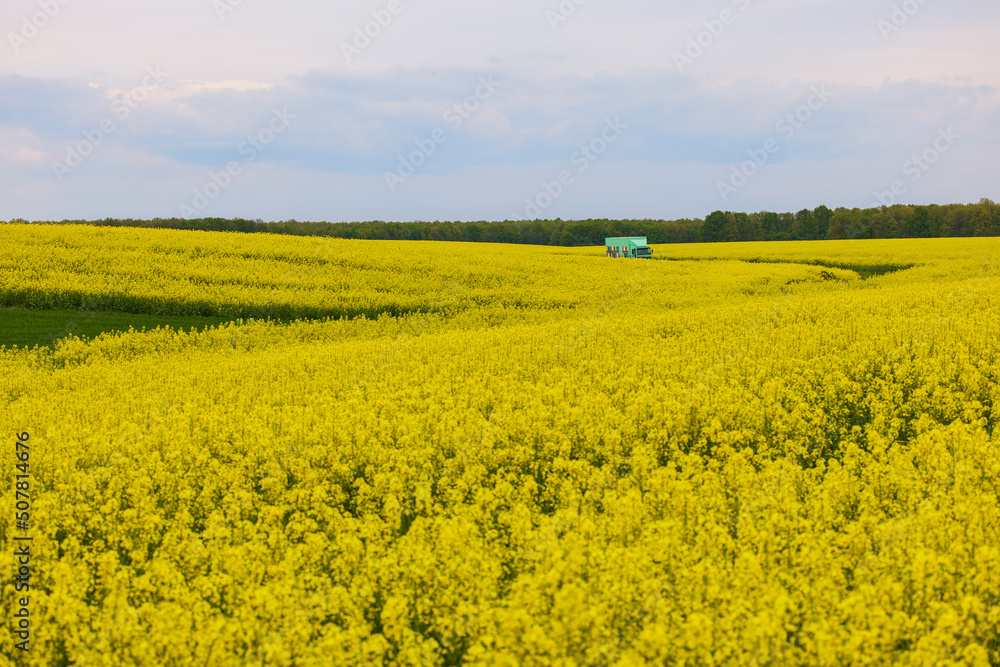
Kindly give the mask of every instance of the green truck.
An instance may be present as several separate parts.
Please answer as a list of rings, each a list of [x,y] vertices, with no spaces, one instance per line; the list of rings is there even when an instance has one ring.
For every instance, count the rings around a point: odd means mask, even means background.
[[[648,246],[646,237],[607,237],[605,243],[606,244],[606,257],[643,258],[652,259],[652,250]]]

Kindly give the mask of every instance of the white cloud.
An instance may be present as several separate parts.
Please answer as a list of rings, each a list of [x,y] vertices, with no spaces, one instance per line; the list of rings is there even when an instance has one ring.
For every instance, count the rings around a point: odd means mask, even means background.
[[[261,129],[274,109],[287,107],[296,120],[254,163],[247,175],[212,206],[221,214],[282,218],[504,218],[611,115],[627,119],[631,129],[588,175],[589,185],[567,192],[551,210],[552,216],[694,216],[719,208],[715,182],[775,131],[775,121],[801,107],[813,85],[826,84],[836,96],[803,125],[759,175],[728,203],[737,208],[790,209],[811,203],[860,204],[938,127],[953,125],[970,138],[961,159],[928,173],[912,194],[950,200],[998,196],[990,156],[1000,142],[1000,55],[993,36],[1000,27],[1000,6],[971,0],[931,0],[886,40],[877,24],[893,12],[893,2],[849,0],[724,0],[710,5],[647,0],[589,1],[553,30],[544,14],[559,2],[526,0],[472,4],[455,0],[403,0],[404,9],[349,63],[339,48],[387,5],[384,0],[335,3],[301,0],[289,3],[246,2],[220,20],[207,0],[177,0],[172,2],[91,0],[85,5],[74,2],[16,54],[8,48],[0,58],[0,167],[6,180],[0,215],[85,217],[167,215],[208,172],[239,156],[239,145]],[[448,130],[447,140],[398,192],[389,194],[382,175],[438,127]],[[86,163],[61,183],[50,166],[109,117],[116,125]],[[443,114],[470,95],[481,75],[494,75],[504,84],[456,129],[449,128]],[[672,55],[714,24],[725,9],[734,17],[681,74]],[[150,67],[160,67],[168,75],[121,119],[113,106],[136,89]],[[35,0],[9,0],[12,29],[37,8]]]

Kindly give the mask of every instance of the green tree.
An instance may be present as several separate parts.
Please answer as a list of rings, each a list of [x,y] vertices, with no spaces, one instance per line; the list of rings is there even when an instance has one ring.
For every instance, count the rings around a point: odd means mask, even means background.
[[[969,206],[970,214],[967,222],[969,235],[982,237],[987,236],[994,236],[997,232],[993,226],[994,210],[996,206],[992,200],[983,198],[976,204]]]
[[[930,236],[931,228],[929,210],[924,206],[917,206],[906,222],[905,230],[908,237],[925,237]]]
[[[745,240],[750,241],[761,241],[765,239],[764,225],[765,213],[753,213],[748,216],[748,227],[746,231],[746,236]]]
[[[762,212],[763,228],[764,239],[769,240],[774,239],[779,230],[779,214],[772,212]]]
[[[851,221],[850,210],[839,206],[832,214],[828,225],[827,234],[827,239],[843,239],[848,238],[848,229]]]
[[[976,236],[996,236],[1000,235],[1000,214],[999,207],[990,199],[984,198],[975,206],[978,210],[975,231]]]
[[[833,211],[823,204],[813,210],[813,216],[815,223],[816,239],[823,239],[828,238],[829,232],[829,228],[833,215]]]
[[[804,209],[795,214],[793,233],[794,237],[798,239],[816,239],[816,228],[815,219],[811,210]]]
[[[726,240],[727,217],[725,213],[721,211],[715,211],[707,216],[702,227],[702,239],[706,242],[717,242]]]
[[[565,225],[560,222],[555,225],[551,233],[549,241],[549,245],[555,246],[560,245]]]
[[[774,240],[790,240],[794,238],[795,216],[793,213],[787,212],[778,215],[778,222],[775,235]]]

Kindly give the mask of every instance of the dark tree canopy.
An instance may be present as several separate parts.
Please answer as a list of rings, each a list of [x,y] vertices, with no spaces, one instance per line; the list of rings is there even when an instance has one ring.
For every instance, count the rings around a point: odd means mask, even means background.
[[[358,239],[458,241],[545,245],[578,246],[602,245],[606,237],[645,236],[651,244],[710,242],[972,236],[1000,236],[1000,208],[991,199],[982,199],[978,203],[920,206],[900,205],[864,209],[820,206],[812,210],[804,209],[796,213],[715,211],[702,219],[655,220],[651,219],[631,220],[594,219],[580,220],[521,220],[457,222],[419,221],[402,223],[377,221],[345,223],[253,220],[216,218],[188,219],[179,218],[143,220],[126,219],[68,220],[47,224],[78,224],[254,233],[271,233]]]

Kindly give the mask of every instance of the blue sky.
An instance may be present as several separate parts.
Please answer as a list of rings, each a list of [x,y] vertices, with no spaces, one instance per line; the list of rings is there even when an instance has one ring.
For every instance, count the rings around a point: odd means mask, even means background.
[[[311,0],[6,0],[0,20],[0,219],[209,216],[309,220],[492,220],[530,217],[699,218],[716,209],[785,211],[818,206],[868,206],[877,202],[940,203],[1000,199],[996,164],[1000,138],[1000,4],[969,0],[846,1],[726,0],[711,2],[569,0],[459,2],[455,0],[380,0],[330,3]]]

